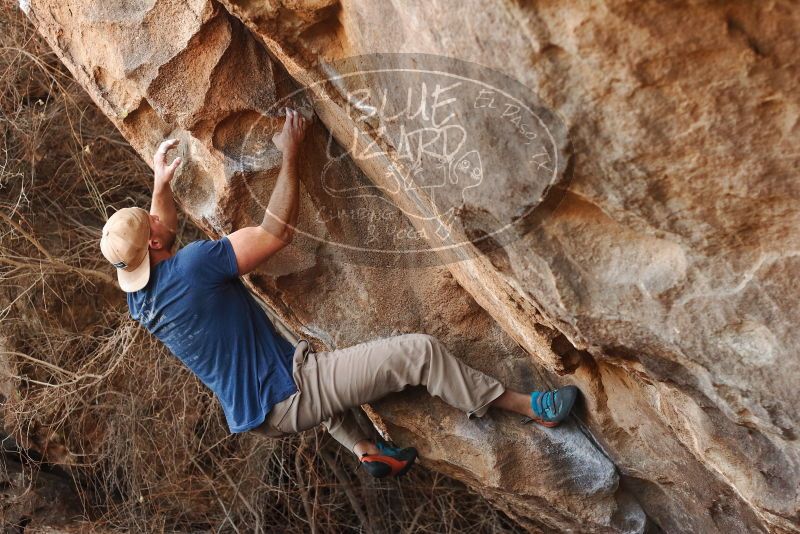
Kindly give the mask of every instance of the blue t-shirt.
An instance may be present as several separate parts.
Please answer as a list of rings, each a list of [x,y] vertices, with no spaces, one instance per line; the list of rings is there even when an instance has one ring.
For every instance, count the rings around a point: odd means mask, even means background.
[[[293,345],[278,334],[266,315],[238,277],[236,257],[229,239],[224,237],[219,240],[201,240],[190,243],[170,258],[159,263],[152,269],[148,283],[143,289],[127,294],[127,300],[131,315],[160,340],[213,391],[221,403],[230,431],[234,433],[247,431],[261,424],[273,406],[297,391],[292,374]]]

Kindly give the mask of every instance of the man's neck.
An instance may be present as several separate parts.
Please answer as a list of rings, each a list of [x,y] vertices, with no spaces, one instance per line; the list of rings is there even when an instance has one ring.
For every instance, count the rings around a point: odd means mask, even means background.
[[[150,264],[151,268],[155,267],[159,263],[173,256],[173,254],[171,251],[163,249],[157,250],[150,249],[149,253],[150,259]]]

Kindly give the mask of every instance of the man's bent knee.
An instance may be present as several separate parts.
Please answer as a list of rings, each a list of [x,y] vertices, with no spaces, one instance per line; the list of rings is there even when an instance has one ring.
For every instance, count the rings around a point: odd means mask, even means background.
[[[445,349],[441,341],[436,337],[432,335],[424,333],[414,333],[406,335],[412,340],[412,347],[405,355],[406,358],[417,359],[426,363],[435,357],[441,356]]]
[[[425,333],[408,333],[401,336],[405,342],[410,341],[414,348],[411,352],[415,355],[419,355],[420,356],[430,354],[432,348],[441,343],[436,337]]]
[[[409,337],[424,344],[435,345],[442,343],[435,336],[425,333],[411,333],[405,335]]]

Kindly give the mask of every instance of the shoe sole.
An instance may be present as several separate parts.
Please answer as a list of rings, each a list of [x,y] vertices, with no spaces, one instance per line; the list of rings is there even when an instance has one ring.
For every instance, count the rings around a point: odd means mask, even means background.
[[[537,418],[533,418],[529,417],[530,420],[542,426],[544,426],[550,428],[556,427],[560,425],[561,421],[554,421],[550,422],[542,420]]]

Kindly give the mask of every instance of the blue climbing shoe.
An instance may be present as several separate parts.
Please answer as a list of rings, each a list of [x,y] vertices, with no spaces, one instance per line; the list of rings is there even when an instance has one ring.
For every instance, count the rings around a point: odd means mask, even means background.
[[[379,454],[365,454],[360,457],[361,464],[369,474],[376,478],[397,477],[401,476],[408,472],[416,461],[418,453],[414,447],[400,448],[391,443],[380,438],[376,438],[376,446],[379,450]]]
[[[557,426],[569,415],[579,391],[577,387],[572,385],[568,385],[554,390],[544,391],[535,391],[531,393],[531,406],[533,411],[536,416],[532,420],[546,427],[553,427]]]

